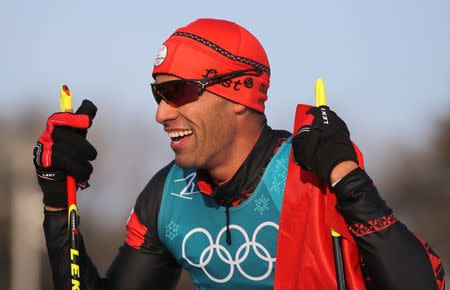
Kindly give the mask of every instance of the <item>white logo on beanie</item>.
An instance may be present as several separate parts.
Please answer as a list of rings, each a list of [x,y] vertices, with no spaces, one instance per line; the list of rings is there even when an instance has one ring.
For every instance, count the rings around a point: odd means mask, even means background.
[[[165,59],[167,55],[167,47],[163,44],[160,48],[156,57],[154,64],[156,66],[160,66],[158,65],[162,64]]]

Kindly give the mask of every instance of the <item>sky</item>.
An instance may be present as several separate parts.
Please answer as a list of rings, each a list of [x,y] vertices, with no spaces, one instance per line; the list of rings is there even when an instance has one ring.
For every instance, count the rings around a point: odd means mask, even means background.
[[[148,90],[154,58],[161,42],[176,29],[199,17],[221,18],[237,22],[252,31],[260,40],[266,49],[273,70],[266,113],[273,125],[284,127],[292,119],[294,103],[312,103],[315,78],[325,78],[331,106],[346,117],[377,133],[381,133],[380,127],[391,126],[391,134],[411,135],[422,122],[421,116],[431,114],[445,114],[450,100],[450,20],[447,16],[450,6],[449,1],[347,1],[231,1],[225,2],[203,1],[76,1],[20,1],[4,1],[0,14],[1,33],[3,39],[0,51],[2,86],[2,114],[18,112],[29,103],[42,103],[44,108],[53,104],[59,84],[67,82],[76,94],[88,96],[98,103],[109,103],[111,107],[138,114],[142,117],[154,114],[155,107]],[[46,97],[34,99],[36,90]]]
[[[106,180],[112,176],[124,176],[144,179],[129,191],[138,190],[155,171],[170,160],[171,156],[168,139],[154,120],[156,105],[150,92],[151,75],[154,59],[162,42],[176,29],[198,18],[219,18],[234,21],[247,28],[261,41],[269,57],[272,73],[266,112],[270,125],[274,128],[292,129],[295,107],[299,103],[314,104],[314,85],[317,78],[324,77],[330,107],[344,119],[351,131],[353,140],[361,147],[376,174],[380,174],[381,159],[391,157],[386,153],[397,143],[420,148],[428,143],[436,125],[435,120],[448,116],[450,98],[450,1],[439,0],[359,1],[354,0],[328,1],[106,1],[42,1],[3,0],[0,5],[0,77],[2,81],[0,88],[0,118],[15,119],[35,108],[44,117],[58,110],[58,87],[65,82],[71,87],[75,105],[85,98],[90,99],[100,108],[93,131],[102,132],[113,148],[111,153],[102,159],[107,168],[95,178]],[[113,183],[108,189],[112,195],[121,195],[127,188]],[[132,152],[144,152],[147,147],[148,155],[137,155]]]

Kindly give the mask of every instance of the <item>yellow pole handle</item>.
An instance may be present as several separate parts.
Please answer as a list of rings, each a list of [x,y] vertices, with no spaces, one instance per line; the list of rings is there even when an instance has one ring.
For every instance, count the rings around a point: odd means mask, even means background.
[[[327,104],[327,100],[324,82],[323,79],[317,79],[316,84],[315,90],[316,104],[317,107],[324,106],[328,105]]]
[[[71,93],[67,85],[62,85],[60,89],[60,111],[63,112],[73,112],[72,102],[72,98]]]
[[[331,230],[331,235],[334,237],[340,237],[341,235],[337,232],[332,229]]]

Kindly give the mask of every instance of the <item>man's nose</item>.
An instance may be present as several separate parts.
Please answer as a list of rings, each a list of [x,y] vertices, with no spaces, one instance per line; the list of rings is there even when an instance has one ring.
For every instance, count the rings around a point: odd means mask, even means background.
[[[162,124],[167,121],[176,119],[178,115],[178,113],[177,109],[169,105],[165,100],[161,100],[161,102],[159,103],[155,118],[158,123]]]

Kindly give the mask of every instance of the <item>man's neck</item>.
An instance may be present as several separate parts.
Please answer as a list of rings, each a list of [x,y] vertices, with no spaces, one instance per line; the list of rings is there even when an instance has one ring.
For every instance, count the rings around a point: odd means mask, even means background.
[[[241,131],[240,136],[236,137],[236,142],[226,150],[228,154],[223,154],[225,160],[218,161],[218,164],[207,170],[215,184],[219,184],[224,183],[233,177],[247,157],[257,142],[263,130],[264,126],[262,126],[253,130],[248,130],[244,132]]]
[[[200,191],[205,195],[213,197],[216,202],[222,206],[231,205],[236,205],[247,199],[252,193],[257,186],[264,173],[266,167],[285,139],[291,135],[288,131],[272,130],[269,126],[265,126],[262,131],[256,143],[246,158],[230,179],[220,183],[215,183],[207,170],[197,170],[197,178]]]

